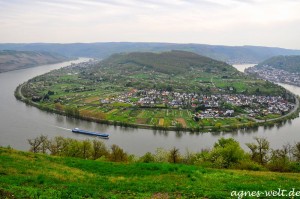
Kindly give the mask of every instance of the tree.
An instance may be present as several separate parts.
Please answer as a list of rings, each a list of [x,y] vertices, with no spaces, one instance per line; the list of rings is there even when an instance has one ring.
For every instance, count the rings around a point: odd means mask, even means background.
[[[92,158],[94,159],[94,160],[99,158],[103,156],[108,156],[109,153],[105,145],[102,141],[97,140],[93,140]]]
[[[80,115],[79,109],[75,107],[67,107],[69,106],[65,107],[65,113],[68,117],[69,116],[79,117]]]
[[[62,104],[60,102],[56,102],[58,103],[55,103],[55,109],[59,111],[63,111],[63,109],[64,109]]]
[[[155,162],[155,159],[152,153],[148,152],[144,155],[145,156],[140,157],[139,161],[142,162],[146,163]]]
[[[47,147],[47,136],[44,136],[42,135],[34,139],[28,139],[28,142],[31,146],[30,151],[34,153],[40,153],[38,152],[46,153]]]
[[[201,128],[202,129],[204,129],[205,125],[203,121],[201,121],[200,120],[199,125]]]
[[[39,138],[41,142],[40,148],[41,152],[45,154],[47,151],[49,141],[48,140],[47,136],[45,136],[41,135]]]
[[[85,160],[86,159],[90,158],[92,151],[92,146],[90,140],[85,140],[83,141],[82,142],[82,156]]]
[[[123,162],[127,161],[128,156],[127,153],[124,152],[123,149],[122,149],[118,146],[114,144],[111,147],[110,160],[116,162]]]
[[[48,142],[48,146],[47,144],[48,150],[49,150],[51,155],[60,155],[62,151],[65,144],[64,143],[66,142],[65,138],[64,138],[60,136],[58,137],[56,137]]]
[[[210,156],[210,160],[214,165],[215,166],[221,168],[228,168],[236,164],[237,164],[246,157],[245,153],[241,147],[240,146],[238,142],[231,138],[226,139],[224,138],[220,138],[217,143],[215,143],[214,147],[210,153],[209,156]]]
[[[155,157],[155,162],[168,162],[168,151],[164,150],[166,149],[161,148],[157,148],[155,152],[154,159]]]
[[[180,153],[178,148],[174,147],[174,148],[170,150],[169,157],[169,162],[172,163],[178,163],[180,160]]]
[[[284,146],[283,149],[280,149],[272,150],[271,155],[270,161],[268,165],[269,169],[273,171],[277,171],[281,172],[288,171],[289,169],[289,163],[288,152]]]
[[[191,165],[195,163],[197,159],[196,153],[193,153],[188,150],[186,150],[186,152],[184,156],[181,161],[186,164],[190,164]]]
[[[246,144],[251,151],[251,156],[252,160],[257,162],[263,165],[267,163],[268,161],[269,143],[266,139],[267,138],[260,138],[256,137],[254,138],[256,142],[257,143],[248,143]]]
[[[293,157],[293,149],[292,145],[288,143],[288,144],[283,145],[282,150],[284,150],[287,154],[288,160],[291,161],[292,161]]]
[[[222,125],[223,124],[219,122],[217,123],[213,126],[217,129],[221,129]]]
[[[292,147],[292,152],[293,156],[296,161],[300,162],[300,142],[297,142],[293,148]]]
[[[82,144],[81,142],[74,139],[66,139],[64,145],[65,143],[65,147],[63,149],[62,154],[68,157],[77,157],[82,158],[83,156],[82,148]]]

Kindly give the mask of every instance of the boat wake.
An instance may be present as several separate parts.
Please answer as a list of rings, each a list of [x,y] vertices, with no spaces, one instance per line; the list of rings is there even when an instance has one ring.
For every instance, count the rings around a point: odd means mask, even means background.
[[[68,131],[72,131],[72,129],[70,129],[58,126],[54,126],[54,127],[66,130]]]

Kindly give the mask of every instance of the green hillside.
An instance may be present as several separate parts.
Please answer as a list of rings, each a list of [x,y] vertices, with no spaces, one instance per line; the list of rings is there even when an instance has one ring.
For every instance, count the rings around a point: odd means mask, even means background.
[[[60,55],[56,53],[42,52],[24,51],[4,50],[0,52],[0,73],[3,72],[27,68],[41,65],[50,64],[61,62],[68,60],[68,58],[64,56]]]
[[[240,79],[244,79],[248,78],[232,66],[222,62],[203,56],[191,52],[181,51],[170,51],[161,53],[141,52],[125,53],[113,55],[97,64],[87,67],[80,71],[80,78],[98,82],[109,82],[122,87],[142,89],[155,89],[172,90],[182,92],[191,92],[208,91],[212,88],[220,85],[220,89],[226,87],[223,83],[226,81],[230,81],[232,86],[240,87],[239,92],[246,90],[245,85],[241,86]]]
[[[137,52],[121,54],[117,54],[110,57],[102,62],[101,65],[110,67],[115,68],[119,70],[128,70],[133,72],[135,70],[146,70],[151,71],[151,70],[167,74],[178,74],[187,73],[196,69],[201,69],[201,71],[212,71],[221,73],[223,71],[238,72],[235,68],[225,63],[203,56],[191,52],[181,51],[171,51],[169,52],[158,53],[144,52]]]
[[[257,67],[262,68],[265,66],[270,66],[274,68],[284,70],[288,72],[297,73],[299,73],[300,71],[300,56],[293,55],[295,56],[279,56],[273,57],[262,62],[257,65]]]
[[[0,148],[0,198],[49,198],[53,199],[64,198],[132,198],[203,198],[215,199],[230,198],[237,198],[230,195],[245,192],[245,193],[261,191],[260,195],[263,199],[267,191],[287,190],[284,194],[289,194],[295,188],[295,194],[300,184],[300,174],[290,173],[261,172],[228,170],[210,169],[199,166],[193,166],[177,164],[159,163],[117,163],[49,156],[47,155],[16,151],[11,149]]]

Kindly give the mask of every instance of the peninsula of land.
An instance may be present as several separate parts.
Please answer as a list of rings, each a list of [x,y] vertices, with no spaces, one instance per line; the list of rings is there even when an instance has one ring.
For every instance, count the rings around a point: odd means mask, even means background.
[[[41,109],[55,112],[69,116],[105,123],[124,126],[161,129],[201,131],[228,130],[249,127],[254,127],[258,125],[282,120],[296,116],[299,106],[299,101],[295,96],[283,88],[268,81],[252,78],[238,71],[230,65],[194,53],[182,51],[172,51],[160,53],[151,53],[143,52],[116,54],[102,61],[93,61],[77,64],[36,77],[19,86],[15,93],[16,97]]]

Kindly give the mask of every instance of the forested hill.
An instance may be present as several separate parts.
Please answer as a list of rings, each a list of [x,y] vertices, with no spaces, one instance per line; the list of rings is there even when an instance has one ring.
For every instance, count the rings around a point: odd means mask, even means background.
[[[143,71],[153,71],[161,73],[170,74],[181,74],[189,72],[194,70],[206,72],[211,72],[220,74],[223,72],[237,72],[234,67],[225,63],[203,56],[191,52],[181,51],[171,51],[169,52],[158,53],[144,52],[138,52],[118,54],[113,55],[101,62],[101,67],[107,67],[128,72]]]
[[[4,50],[0,52],[0,73],[3,72],[14,70],[22,69],[36,66],[45,64],[49,64],[56,63],[68,60],[69,59],[64,56],[60,55],[54,53],[42,52],[22,51]]]
[[[295,50],[271,47],[249,46],[228,46],[216,45],[194,44],[159,43],[133,42],[105,42],[101,43],[72,43],[68,44],[50,43],[9,44],[0,44],[0,50],[11,50],[34,51],[44,51],[58,53],[70,57],[81,57],[106,58],[115,53],[130,52],[160,52],[174,50],[179,50],[188,51],[203,55],[217,60],[224,61],[231,64],[244,63],[258,63],[271,57],[281,55],[300,55],[300,50]]]
[[[299,73],[300,73],[300,56],[276,56],[264,61],[256,66],[262,68],[266,66],[270,66],[274,68],[284,70],[288,72]]]

